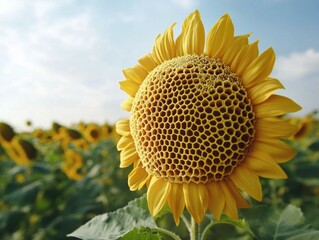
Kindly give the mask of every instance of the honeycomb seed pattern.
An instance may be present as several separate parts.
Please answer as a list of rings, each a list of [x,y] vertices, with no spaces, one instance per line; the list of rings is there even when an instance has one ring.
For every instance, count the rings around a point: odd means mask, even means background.
[[[231,174],[235,167],[241,163],[249,151],[253,141],[255,133],[254,123],[255,117],[251,101],[248,97],[245,89],[242,85],[239,78],[225,65],[218,59],[211,59],[206,56],[188,55],[169,60],[156,67],[146,78],[141,85],[134,99],[131,111],[130,128],[138,154],[146,171],[158,177],[174,183],[203,183],[222,180]]]

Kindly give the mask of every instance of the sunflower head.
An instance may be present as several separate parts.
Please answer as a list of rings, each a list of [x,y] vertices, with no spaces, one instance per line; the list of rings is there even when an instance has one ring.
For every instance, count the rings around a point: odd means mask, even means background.
[[[16,134],[12,127],[6,123],[2,122],[0,122],[0,142],[5,143],[9,143],[13,138]]]
[[[17,138],[15,137],[7,147],[5,148],[7,153],[11,159],[17,163],[17,164],[26,165],[30,164],[32,161],[36,159],[37,155],[37,150],[33,145],[32,143],[26,140]]]
[[[129,119],[124,119],[117,122],[116,129],[121,138],[118,143],[118,148],[121,152],[121,167],[135,166],[129,176],[128,183],[131,190],[137,190],[147,185],[148,206],[152,215],[156,215],[167,202],[172,211],[175,221],[179,224],[179,218],[185,206],[197,223],[201,221],[208,208],[218,220],[223,213],[237,219],[237,208],[250,206],[241,194],[242,190],[260,202],[262,195],[259,177],[272,178],[286,178],[285,174],[278,164],[289,160],[296,154],[280,139],[289,137],[296,132],[296,127],[279,118],[283,114],[300,110],[300,106],[288,98],[272,94],[278,89],[283,88],[282,84],[276,79],[270,77],[275,59],[274,51],[271,47],[259,55],[258,42],[248,43],[249,34],[234,37],[234,27],[229,15],[222,16],[209,31],[206,40],[204,28],[199,12],[195,11],[187,17],[182,26],[182,32],[175,40],[173,34],[174,24],[156,38],[152,51],[139,59],[137,65],[122,71],[126,79],[120,83],[120,88],[129,95],[122,105],[123,109],[129,111],[131,115]]]
[[[113,126],[107,123],[106,123],[102,125],[101,128],[101,132],[103,137],[106,138],[112,136],[113,132],[114,134],[113,127]]]
[[[90,147],[90,143],[84,139],[82,137],[81,139],[77,139],[72,141],[72,145],[79,149],[81,149],[85,150],[89,148]]]
[[[62,129],[62,125],[58,124],[60,123],[54,122],[52,124],[52,130],[56,133],[58,133],[60,129],[61,127]]]
[[[84,130],[83,134],[87,141],[91,143],[99,141],[101,138],[102,137],[101,130],[96,124],[89,124]]]
[[[20,173],[15,176],[15,181],[18,183],[24,183],[26,180],[25,175],[22,173]]]
[[[61,168],[67,176],[69,179],[76,180],[76,181],[81,180],[84,176],[81,172],[83,165],[83,159],[81,155],[75,151],[70,149],[67,149],[64,154],[65,158],[65,162],[62,164]]]
[[[39,128],[32,130],[32,135],[38,140],[42,142],[46,142],[50,141],[52,136],[51,137],[51,132],[49,131],[44,130]]]
[[[26,126],[31,127],[32,125],[32,121],[30,120],[28,120],[25,122]]]
[[[65,128],[63,132],[64,132],[65,137],[71,140],[80,139],[82,136],[80,132],[74,129]]]
[[[296,139],[302,139],[309,135],[311,131],[313,128],[314,123],[314,119],[312,115],[310,115],[303,118],[292,118],[288,121],[291,123],[296,126],[297,126],[298,130],[294,135],[293,138]]]

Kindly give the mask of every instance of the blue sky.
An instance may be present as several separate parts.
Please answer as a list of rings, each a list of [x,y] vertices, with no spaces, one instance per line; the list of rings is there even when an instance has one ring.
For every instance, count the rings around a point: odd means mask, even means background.
[[[176,21],[175,36],[179,33],[184,18],[194,10],[199,9],[207,32],[220,16],[227,12],[231,15],[237,35],[253,32],[249,41],[260,40],[260,53],[272,45],[278,58],[272,76],[280,79],[287,89],[278,93],[291,97],[304,108],[299,114],[305,114],[315,109],[319,109],[319,17],[317,12],[319,8],[319,1],[271,0],[254,1],[250,0],[196,0],[163,0],[159,1],[143,0],[129,1],[89,0],[0,0],[0,121],[6,121],[17,128],[22,128],[26,120],[31,120],[35,127],[49,127],[54,120],[67,125],[81,121],[102,123],[106,121],[112,123],[128,114],[118,107],[126,96],[119,88],[118,82],[123,80],[122,69],[136,64],[138,58],[151,51],[155,37]]]

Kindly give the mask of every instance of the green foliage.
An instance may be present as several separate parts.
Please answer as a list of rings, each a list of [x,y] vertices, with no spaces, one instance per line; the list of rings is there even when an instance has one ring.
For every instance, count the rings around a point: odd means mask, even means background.
[[[153,219],[150,215],[147,209],[146,201],[145,196],[143,197],[132,201],[125,207],[117,210],[113,212],[103,214],[95,217],[87,223],[69,235],[75,237],[85,240],[103,239],[110,240],[117,239],[122,237],[135,228],[148,227],[152,228],[157,227]],[[138,234],[136,231],[134,234]]]
[[[71,141],[66,148],[76,151],[83,159],[83,165],[80,170],[84,173],[80,180],[70,180],[61,167],[65,161],[64,150],[59,141],[48,140],[44,141],[31,134],[25,133],[21,135],[33,143],[39,152],[38,160],[28,165],[16,165],[6,153],[5,149],[0,146],[0,240],[18,239],[35,239],[56,240],[71,239],[66,236],[96,215],[115,210],[126,205],[128,201],[140,196],[144,192],[130,192],[127,186],[127,177],[129,170],[119,169],[119,157],[114,138],[108,137],[90,144],[85,148],[81,148]]]
[[[162,238],[160,234],[156,233],[152,233],[152,230],[149,228],[145,228],[143,227],[139,229],[135,228],[131,231],[124,235],[124,236],[118,239],[123,240],[133,240],[131,239],[138,240],[162,240]]]
[[[49,131],[43,133],[47,138],[43,138],[33,133],[17,133],[18,136],[28,140],[38,151],[37,159],[29,165],[17,165],[10,158],[5,148],[0,143],[0,239],[9,240],[32,239],[36,240],[91,239],[141,239],[145,240],[162,239],[189,239],[188,223],[182,222],[177,228],[167,205],[162,210],[155,218],[151,218],[147,205],[145,190],[134,192],[129,191],[127,184],[127,179],[130,169],[119,169],[119,153],[116,148],[116,137],[109,136],[90,143],[84,147],[79,146],[76,140],[84,140],[78,138],[65,144],[61,139],[56,140],[56,134]],[[297,151],[297,156],[291,161],[282,165],[288,176],[288,180],[276,180],[262,179],[264,197],[261,203],[252,200],[252,208],[240,210],[239,214],[240,220],[235,220],[223,215],[218,222],[208,213],[200,226],[202,239],[229,239],[244,240],[263,239],[290,240],[319,239],[319,207],[319,124],[315,121],[311,132],[303,138],[291,140],[287,142]],[[71,150],[79,154],[84,162],[78,170],[78,179],[71,179],[62,168],[66,161],[65,150]],[[189,214],[185,211],[185,218],[190,218]]]
[[[261,206],[248,209],[244,209],[241,211],[241,215],[247,222],[257,238],[260,239],[288,240],[289,239],[316,239],[312,237],[316,237],[319,238],[319,231],[313,230],[309,224],[305,224],[304,216],[300,209],[292,205],[289,205],[284,208],[276,207],[271,207]]]

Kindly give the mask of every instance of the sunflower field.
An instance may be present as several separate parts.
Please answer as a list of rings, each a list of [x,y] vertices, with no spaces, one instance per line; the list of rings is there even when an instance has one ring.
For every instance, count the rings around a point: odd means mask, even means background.
[[[258,40],[249,44],[249,34],[235,36],[233,24],[229,14],[224,14],[211,28],[206,35],[200,12],[196,10],[184,20],[181,32],[174,41],[174,23],[156,38],[152,51],[139,58],[134,66],[123,70],[125,79],[119,83],[122,90],[128,95],[120,107],[130,113],[130,118],[118,120],[115,125],[80,122],[69,126],[53,122],[50,129],[33,128],[31,122],[27,122],[29,131],[18,131],[7,122],[0,122],[0,240],[55,240],[68,239],[101,240],[129,239],[140,240],[164,239],[181,240],[237,239],[244,240],[314,240],[319,239],[319,122],[317,111],[300,118],[289,114],[303,109],[296,102],[284,96],[273,94],[276,90],[285,88],[279,80],[270,76],[275,62],[275,52],[271,47],[259,54]]]
[[[168,208],[164,207],[153,220],[148,210],[144,190],[131,192],[127,185],[128,170],[119,168],[119,153],[115,147],[119,138],[114,130],[114,126],[82,123],[71,126],[62,126],[54,122],[51,129],[31,129],[26,132],[16,132],[8,123],[0,122],[0,154],[0,239],[129,239],[175,239],[171,235],[171,231],[180,236],[180,239],[189,239],[187,227],[183,221],[177,228]],[[294,160],[282,165],[288,176],[288,180],[272,180],[262,181],[264,197],[262,202],[252,202],[253,208],[240,209],[238,221],[225,216],[211,224],[212,216],[207,214],[200,227],[205,229],[205,239],[240,239],[318,239],[319,216],[319,122],[315,113],[303,118],[292,118],[288,120],[299,127],[299,131],[288,142],[298,153]]]
[[[108,211],[112,211],[125,205],[134,198],[139,197],[142,193],[130,193],[127,187],[127,171],[118,168],[119,157],[115,145],[117,137],[113,130],[113,126],[81,123],[75,126],[69,127],[62,126],[56,123],[52,123],[52,129],[35,129],[31,131],[18,133],[8,124],[1,122],[0,127],[1,151],[0,160],[0,239],[65,239],[66,235],[96,215]]]

